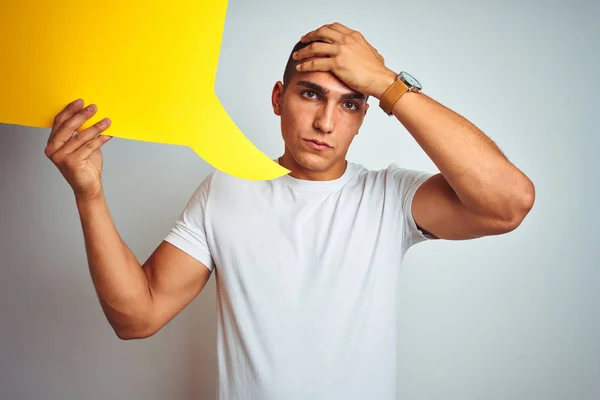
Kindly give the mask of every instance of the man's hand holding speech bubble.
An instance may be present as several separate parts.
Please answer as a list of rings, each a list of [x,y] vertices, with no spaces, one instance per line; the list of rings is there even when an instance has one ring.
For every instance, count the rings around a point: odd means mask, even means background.
[[[203,159],[217,169],[237,177],[254,180],[274,179],[290,172],[273,161],[253,145],[237,127],[221,104],[214,90],[227,5],[227,0],[207,1],[180,0],[161,3],[111,0],[93,3],[70,0],[41,2],[24,0],[20,2],[0,2],[0,52],[4,60],[0,65],[0,122],[57,130],[55,117],[78,98],[97,106],[97,111],[82,122],[81,126],[69,126],[73,131],[82,132],[109,116],[111,122],[98,131],[100,135],[168,144],[189,146]],[[108,139],[97,139],[96,144],[104,143]]]

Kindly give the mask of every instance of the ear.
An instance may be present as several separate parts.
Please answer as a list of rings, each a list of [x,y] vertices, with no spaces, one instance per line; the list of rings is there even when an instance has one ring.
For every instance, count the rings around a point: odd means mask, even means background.
[[[281,115],[281,105],[283,98],[284,87],[282,82],[278,81],[274,86],[272,92],[272,105],[274,113],[279,116]]]

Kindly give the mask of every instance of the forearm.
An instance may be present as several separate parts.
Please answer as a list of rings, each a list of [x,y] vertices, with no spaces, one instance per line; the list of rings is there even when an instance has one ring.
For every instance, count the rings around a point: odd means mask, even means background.
[[[147,278],[140,264],[134,255],[121,238],[115,226],[109,211],[104,194],[93,199],[76,199],[81,220],[89,268],[101,305],[108,320],[118,334],[127,334],[145,325],[144,318],[147,314],[151,304],[151,296],[149,291]]]
[[[512,220],[527,208],[533,198],[533,186],[530,180],[506,158],[499,148],[482,132],[468,120],[422,93],[406,92],[394,106],[393,113],[436,165],[463,205],[475,213],[490,215],[506,220]]]

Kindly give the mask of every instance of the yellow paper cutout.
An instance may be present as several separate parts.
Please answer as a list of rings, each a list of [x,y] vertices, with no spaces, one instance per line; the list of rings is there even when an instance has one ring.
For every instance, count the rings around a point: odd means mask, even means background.
[[[105,117],[111,118],[112,124],[105,134],[120,138],[189,146],[203,159],[217,169],[237,177],[253,180],[273,179],[290,172],[259,151],[243,134],[222,106],[214,90],[227,6],[227,0],[114,1],[87,2],[78,0],[46,1],[20,0],[0,0],[0,122],[34,127],[51,128],[54,116],[77,97],[98,105],[98,112],[80,129],[84,129]]]

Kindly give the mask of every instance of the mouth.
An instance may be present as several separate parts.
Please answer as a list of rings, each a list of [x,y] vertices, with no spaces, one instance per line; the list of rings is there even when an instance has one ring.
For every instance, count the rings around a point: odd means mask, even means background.
[[[333,148],[327,144],[327,143],[315,140],[306,140],[305,138],[305,140],[309,145],[310,146],[317,149],[326,149]]]

